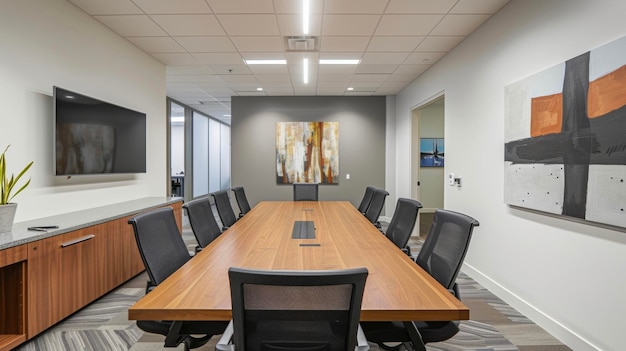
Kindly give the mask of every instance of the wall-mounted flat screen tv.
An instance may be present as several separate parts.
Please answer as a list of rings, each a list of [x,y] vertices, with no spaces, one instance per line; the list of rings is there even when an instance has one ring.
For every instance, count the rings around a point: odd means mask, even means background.
[[[146,173],[146,114],[57,87],[54,87],[53,97],[54,113],[54,141],[55,175],[63,175],[115,174]]]

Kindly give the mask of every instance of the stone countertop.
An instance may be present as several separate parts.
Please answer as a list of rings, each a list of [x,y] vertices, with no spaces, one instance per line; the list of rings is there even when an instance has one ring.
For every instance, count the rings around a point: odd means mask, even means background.
[[[22,222],[14,223],[12,232],[0,233],[0,250],[29,243],[46,238],[62,234],[138,213],[147,210],[172,204],[183,201],[181,197],[147,197],[103,206],[42,218]],[[28,227],[34,227],[36,226],[57,226],[60,228],[43,231],[38,231],[28,230]]]

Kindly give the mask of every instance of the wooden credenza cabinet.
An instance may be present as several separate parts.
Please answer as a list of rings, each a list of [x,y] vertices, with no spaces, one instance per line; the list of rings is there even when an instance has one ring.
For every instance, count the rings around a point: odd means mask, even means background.
[[[98,223],[5,249],[0,249],[0,309],[3,313],[0,317],[0,351],[10,350],[43,331],[107,293],[144,270],[144,266],[137,248],[132,227],[127,221],[133,215],[149,208],[142,208],[133,213],[104,219]],[[182,201],[162,204],[173,207],[180,229],[182,229]]]

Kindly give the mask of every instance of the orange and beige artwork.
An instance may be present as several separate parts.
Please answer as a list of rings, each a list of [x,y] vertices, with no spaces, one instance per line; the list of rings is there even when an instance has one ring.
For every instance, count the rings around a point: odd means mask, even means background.
[[[339,122],[278,122],[276,126],[276,179],[278,184],[307,183],[338,184],[339,176]]]

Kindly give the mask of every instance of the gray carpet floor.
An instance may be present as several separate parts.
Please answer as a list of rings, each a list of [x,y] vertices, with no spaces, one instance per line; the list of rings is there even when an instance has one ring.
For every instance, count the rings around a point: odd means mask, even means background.
[[[127,308],[143,296],[147,275],[142,273],[103,297],[51,328],[34,339],[18,347],[13,351],[141,351],[172,350],[172,348],[163,348],[163,336],[146,333],[137,328],[134,322],[127,319]],[[451,351],[506,351],[510,350],[531,351],[565,351],[570,349],[466,275],[461,273],[458,279],[462,300],[470,309],[471,320],[461,322],[461,331],[453,338],[444,342],[428,344],[426,348],[430,351],[440,350]],[[196,243],[185,217],[183,235],[191,253],[195,249]],[[203,351],[213,350],[218,337],[214,337],[207,345],[194,350]],[[418,252],[421,245],[421,239],[413,239],[410,244],[414,252]],[[371,344],[371,350],[375,351],[380,350],[377,345]],[[176,350],[184,350],[181,345]]]

